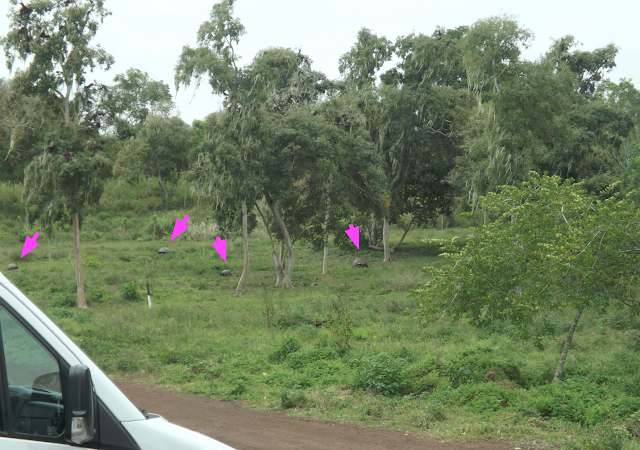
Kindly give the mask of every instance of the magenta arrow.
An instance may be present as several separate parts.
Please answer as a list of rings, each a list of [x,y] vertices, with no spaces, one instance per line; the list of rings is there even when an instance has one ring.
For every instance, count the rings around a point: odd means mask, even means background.
[[[36,247],[40,244],[36,242],[40,234],[37,232],[35,232],[33,238],[30,238],[27,234],[25,241],[22,252],[21,257],[22,258],[25,256]]]
[[[345,231],[348,236],[352,241],[357,248],[359,249],[359,225],[358,227],[354,227],[354,225],[350,223],[349,227],[351,227],[347,230],[345,230]]]
[[[172,241],[182,233],[188,229],[190,227],[186,224],[189,219],[189,216],[185,215],[184,219],[182,221],[178,219],[176,219],[172,235],[171,240]]]
[[[225,264],[227,260],[226,257],[226,239],[222,240],[221,239],[220,237],[216,237],[217,242],[213,243],[212,244],[215,249],[220,255],[225,262]]]

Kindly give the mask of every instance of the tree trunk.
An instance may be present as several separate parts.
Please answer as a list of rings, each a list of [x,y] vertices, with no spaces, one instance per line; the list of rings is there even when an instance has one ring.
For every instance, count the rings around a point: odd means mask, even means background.
[[[390,258],[389,235],[389,221],[388,217],[383,217],[383,244],[384,258],[383,263],[390,262]]]
[[[152,177],[149,177],[148,180],[149,196],[153,195],[152,194]]]
[[[10,141],[9,150],[4,160],[7,161],[7,160],[13,151],[15,147],[16,142],[15,135],[15,128],[12,128],[11,131],[10,137]]]
[[[66,83],[66,89],[67,87],[66,95],[64,99],[64,117],[65,123],[66,125],[70,125],[70,98],[72,86],[70,84]]]
[[[272,249],[272,258],[277,275],[277,278],[275,286],[279,286],[283,283],[284,274],[277,254],[276,254],[274,242],[272,235],[270,232],[268,224],[262,212],[257,203],[256,202],[256,207],[259,213],[263,220],[266,229],[269,236]]]
[[[87,308],[82,275],[81,256],[80,248],[79,229],[79,216],[77,212],[72,215],[73,223],[73,235],[75,259],[75,267],[77,286],[77,304],[78,308]]]
[[[236,289],[235,294],[237,296],[241,295],[244,284],[248,275],[249,263],[248,235],[248,213],[247,209],[246,200],[242,200],[242,211],[243,215],[242,222],[243,249],[244,257],[244,264],[242,273]]]
[[[167,189],[165,179],[164,181],[161,175],[159,175],[159,184],[161,187],[163,191],[165,200],[165,205],[168,204],[168,191]]]
[[[378,226],[378,222],[375,216],[374,216],[371,228],[372,230],[372,240],[371,245],[373,246],[377,246],[378,244],[378,231],[379,227]]]
[[[187,197],[188,185],[188,181],[185,177],[185,189],[184,198],[183,207],[186,208]]]
[[[328,260],[329,244],[329,229],[330,209],[330,205],[331,201],[330,196],[330,187],[331,177],[330,175],[326,185],[326,193],[327,197],[326,202],[325,228],[324,233],[324,242],[323,265],[322,274],[327,274],[328,269],[327,264]]]
[[[292,287],[291,281],[293,268],[296,260],[296,256],[293,248],[291,239],[287,228],[274,201],[266,190],[264,190],[264,194],[273,216],[280,229],[283,236],[284,242],[286,244],[289,261],[284,276],[283,285],[286,287]]]
[[[283,269],[284,271],[285,267],[285,258],[284,243],[281,239],[279,242],[279,257],[280,265]]]
[[[561,354],[553,380],[554,383],[558,383],[561,379],[564,366],[566,359],[574,333],[584,308],[578,311],[570,328]]]
[[[413,216],[409,224],[405,230],[403,235],[399,242],[390,249],[390,252],[394,252],[397,247],[401,245],[405,238],[408,233],[412,227],[414,221],[414,217]]]

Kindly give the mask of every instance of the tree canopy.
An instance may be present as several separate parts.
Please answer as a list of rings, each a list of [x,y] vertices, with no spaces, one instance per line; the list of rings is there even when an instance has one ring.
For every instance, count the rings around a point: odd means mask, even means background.
[[[496,321],[509,321],[519,327],[524,336],[529,335],[536,320],[543,320],[545,311],[569,309],[577,312],[553,381],[559,381],[575,327],[584,309],[605,311],[611,302],[621,302],[640,311],[639,250],[636,243],[640,222],[640,213],[630,200],[612,197],[603,200],[586,193],[582,184],[575,184],[558,176],[539,176],[533,172],[528,180],[513,186],[504,186],[480,199],[481,205],[489,210],[496,220],[478,228],[461,251],[446,254],[447,262],[442,268],[433,270],[433,278],[419,292],[423,299],[423,314],[429,321],[445,315],[456,318],[467,317],[474,325],[485,326]]]

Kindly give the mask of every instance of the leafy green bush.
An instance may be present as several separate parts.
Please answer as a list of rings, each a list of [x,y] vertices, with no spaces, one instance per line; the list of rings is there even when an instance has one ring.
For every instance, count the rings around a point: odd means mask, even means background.
[[[352,335],[353,320],[349,312],[348,303],[340,298],[337,300],[332,301],[332,309],[329,320],[328,325],[333,337],[336,349],[344,356],[350,347],[349,342]]]
[[[97,303],[104,301],[107,296],[107,292],[104,288],[100,287],[100,288],[88,290],[87,295],[88,293],[88,299],[90,302]]]
[[[83,263],[83,266],[91,268],[98,268],[103,266],[103,264],[91,256],[87,256],[89,257],[86,257]]]
[[[73,307],[77,306],[77,285],[74,281],[64,286],[60,286],[52,287],[51,292],[61,292],[55,299],[53,305],[55,307]]]
[[[625,448],[625,444],[632,439],[632,435],[625,427],[613,426],[614,427],[608,426],[596,436],[596,438],[585,443],[579,450],[622,450]],[[573,448],[577,450],[578,446]]]
[[[183,356],[175,349],[171,347],[164,347],[158,355],[160,360],[164,364],[175,364],[180,362]]]
[[[308,402],[303,392],[299,392],[283,391],[280,396],[281,402],[281,407],[284,409],[289,409],[303,406]]]
[[[314,380],[310,378],[307,374],[296,371],[286,369],[284,370],[274,370],[269,375],[264,377],[265,384],[271,386],[281,386],[292,389],[300,389],[309,387],[314,384]]]
[[[235,379],[230,382],[232,389],[230,392],[231,397],[232,396],[240,396],[246,392],[247,391],[248,381],[245,377],[240,377],[236,379]]]
[[[395,358],[386,353],[380,353],[369,357],[360,358],[358,362],[357,377],[355,381],[355,387],[372,390],[373,392],[388,396],[400,395],[407,387],[407,382],[406,377],[402,370],[402,366],[407,362],[403,359]]]
[[[136,281],[132,281],[130,282],[121,284],[122,299],[129,302],[139,302],[143,300],[142,294],[138,291]]]
[[[297,339],[291,337],[283,343],[281,347],[269,356],[269,361],[275,363],[281,363],[286,360],[287,356],[300,350],[301,346]]]
[[[591,382],[579,379],[555,383],[539,387],[531,394],[528,402],[540,416],[559,418],[571,422],[578,423],[584,426],[590,426],[600,423],[609,418],[616,418],[628,416],[635,411],[640,410],[640,398],[620,396],[616,398],[607,388],[598,386]]]
[[[493,383],[470,383],[462,386],[456,390],[452,394],[466,409],[472,412],[479,413],[493,412],[512,405],[516,404],[521,397],[516,391],[503,388]]]
[[[287,359],[287,365],[293,369],[300,369],[314,362],[324,360],[330,360],[338,358],[338,353],[334,350],[330,348],[322,348],[318,349],[313,349],[290,354]]]

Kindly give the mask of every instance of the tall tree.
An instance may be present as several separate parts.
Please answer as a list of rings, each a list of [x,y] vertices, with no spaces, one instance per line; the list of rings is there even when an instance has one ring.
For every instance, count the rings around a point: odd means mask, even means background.
[[[189,166],[188,155],[191,149],[195,144],[195,137],[192,128],[179,118],[152,115],[148,115],[146,120],[138,133],[138,136],[127,141],[124,149],[119,156],[116,167],[120,169],[132,163],[136,166],[135,170],[148,178],[156,176],[164,196],[165,204],[169,201],[167,183],[175,182],[183,171]]]
[[[390,261],[393,247],[389,241],[389,228],[392,221],[407,213],[413,213],[422,224],[428,222],[435,211],[446,209],[451,196],[446,193],[451,188],[442,182],[451,167],[459,145],[453,141],[456,118],[456,109],[460,102],[458,68],[455,59],[457,42],[465,29],[445,31],[439,28],[433,36],[412,35],[399,39],[393,47],[385,38],[377,38],[367,30],[361,31],[353,48],[341,58],[341,70],[348,83],[358,90],[372,140],[376,144],[387,181],[388,200],[378,213],[382,223],[382,247],[370,246],[384,251],[384,262]],[[393,48],[399,59],[398,65],[381,75],[382,84],[375,86],[376,73],[382,66],[383,59],[380,55],[387,55]],[[419,202],[419,196],[443,201]],[[388,50],[379,50],[386,45]]]
[[[137,69],[131,68],[124,73],[116,75],[114,79],[115,83],[110,92],[105,106],[108,115],[107,119],[109,124],[113,127],[113,132],[122,140],[135,136],[144,123],[148,114],[169,116],[174,107],[169,85],[163,82],[151,79],[147,73]]]
[[[474,325],[485,325],[502,320],[514,323],[523,337],[535,335],[534,323],[543,320],[545,311],[568,310],[575,313],[552,381],[560,381],[576,327],[584,311],[590,309],[603,312],[613,303],[620,302],[637,308],[640,291],[640,252],[636,242],[640,221],[640,213],[629,199],[600,200],[587,194],[581,185],[562,180],[559,176],[539,176],[534,173],[529,180],[514,186],[502,186],[499,192],[480,199],[483,206],[489,208],[496,220],[480,227],[462,250],[446,254],[447,262],[439,269],[432,270],[434,277],[421,289],[423,314],[432,321],[445,315],[454,318],[468,317]]]
[[[101,143],[97,141],[79,142],[68,129],[67,136],[58,134],[57,139],[29,164],[25,171],[24,190],[23,197],[25,201],[27,223],[34,224],[37,220],[49,234],[55,223],[67,219],[71,216],[73,228],[76,279],[77,283],[77,304],[79,308],[87,308],[84,290],[80,245],[80,215],[84,204],[97,204],[104,189],[104,181],[112,174],[112,164],[101,151]]]
[[[533,38],[533,34],[528,30],[521,28],[516,21],[507,16],[495,16],[477,21],[468,31],[462,39],[460,44],[463,62],[467,70],[467,77],[470,87],[479,94],[483,91],[493,91],[499,96],[501,83],[506,78],[512,77],[518,73],[514,70],[520,58],[522,47],[527,47],[529,41]]]
[[[247,181],[247,163],[254,140],[255,121],[253,110],[250,105],[251,81],[246,75],[246,71],[238,67],[239,57],[236,53],[236,48],[245,30],[239,19],[233,17],[235,0],[225,0],[213,6],[209,20],[202,23],[197,34],[197,48],[184,46],[175,69],[175,78],[176,90],[181,86],[188,87],[194,79],[198,87],[203,77],[207,77],[213,93],[224,97],[224,108],[231,117],[228,132],[235,134],[234,139],[239,143],[236,162],[237,166],[232,171],[244,173],[244,181],[235,193],[242,213],[242,230],[244,259],[243,270],[235,294],[240,295],[248,274],[249,266],[248,234],[249,208],[254,202],[253,188]]]
[[[339,211],[345,206],[339,204],[362,196],[354,194],[346,195],[341,191],[348,190],[362,192],[376,198],[379,203],[380,192],[374,187],[384,185],[381,181],[382,175],[378,170],[377,156],[368,137],[361,132],[350,133],[328,120],[321,108],[313,104],[294,108],[281,115],[275,114],[266,117],[261,131],[263,135],[260,156],[261,182],[266,200],[276,224],[279,237],[283,239],[287,249],[288,261],[281,280],[276,283],[291,287],[295,258],[294,244],[296,239],[312,240],[319,248],[321,241],[325,247],[329,234],[339,227],[344,234],[344,221],[332,217],[332,210]],[[322,264],[326,270],[326,258]]]
[[[0,167],[5,177],[10,177],[15,181],[21,181],[24,173],[24,167],[33,156],[32,147],[48,124],[50,113],[48,106],[40,97],[32,95],[25,95],[20,78],[0,79],[0,138],[3,154],[0,158]]]
[[[465,156],[459,159],[450,179],[462,190],[467,190],[472,204],[476,204],[477,198],[503,184],[515,184],[527,178],[529,171],[546,172],[584,181],[590,192],[599,192],[618,178],[615,160],[624,139],[630,131],[629,117],[622,110],[597,99],[594,93],[602,79],[603,73],[615,66],[616,47],[611,46],[591,51],[574,51],[575,39],[570,35],[554,42],[548,52],[535,62],[521,60],[521,50],[527,47],[532,35],[510,17],[492,17],[475,23],[461,41],[461,54],[469,86],[476,96],[477,106],[470,110],[469,120],[465,128]]]
[[[100,85],[87,84],[86,74],[97,67],[109,69],[114,60],[99,44],[92,48],[91,43],[104,19],[110,13],[104,6],[104,0],[44,0],[32,2],[28,5],[11,0],[10,30],[1,41],[5,51],[7,66],[11,71],[17,57],[29,63],[21,76],[33,92],[56,102],[62,117],[62,128],[52,139],[47,152],[33,160],[25,177],[25,193],[29,205],[47,203],[50,217],[56,217],[54,210],[64,207],[70,211],[73,221],[78,301],[78,307],[87,307],[82,282],[79,230],[80,226],[79,212],[85,201],[96,201],[105,172],[95,144],[82,140],[99,126],[95,109],[90,103],[96,96],[100,97],[105,91]],[[45,184],[43,180],[50,180],[49,186],[65,193],[59,197],[46,201],[53,191],[43,191]],[[56,148],[63,150],[65,154],[54,156]],[[44,211],[39,205],[36,210]]]
[[[29,63],[23,75],[37,93],[57,98],[66,125],[78,126],[83,117],[82,90],[87,85],[86,74],[97,67],[108,70],[114,61],[113,57],[98,45],[94,47],[90,45],[104,19],[111,13],[104,7],[104,0],[47,0],[33,1],[28,6],[16,0],[11,0],[13,7],[10,13],[10,29],[6,36],[0,41],[4,47],[8,69],[12,69],[17,57]]]
[[[378,73],[385,63],[391,60],[393,56],[394,48],[392,42],[385,37],[376,35],[371,29],[363,28],[357,33],[356,42],[350,51],[340,57],[339,64],[340,73],[344,75],[346,80],[351,83],[358,89],[370,88],[374,86]]]

